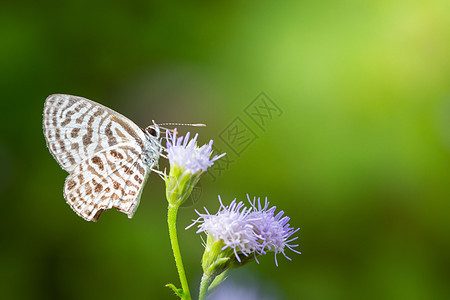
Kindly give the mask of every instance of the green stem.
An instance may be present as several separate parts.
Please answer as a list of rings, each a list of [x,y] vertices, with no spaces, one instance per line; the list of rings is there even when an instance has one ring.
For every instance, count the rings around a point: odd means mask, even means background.
[[[201,280],[199,296],[199,300],[207,299],[206,298],[206,297],[208,293],[208,289],[213,279],[212,277],[208,276],[205,274],[204,273]]]
[[[191,300],[191,297],[183,265],[177,237],[176,224],[176,220],[177,216],[178,206],[173,206],[169,204],[168,211],[168,223],[169,233],[172,249],[174,256],[180,280],[182,287],[185,300]]]

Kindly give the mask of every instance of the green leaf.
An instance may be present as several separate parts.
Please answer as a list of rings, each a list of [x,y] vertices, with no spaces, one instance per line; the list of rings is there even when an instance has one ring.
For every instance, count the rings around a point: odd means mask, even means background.
[[[182,289],[178,289],[175,285],[171,284],[166,284],[165,286],[172,289],[175,294],[181,299],[184,299],[184,294]]]

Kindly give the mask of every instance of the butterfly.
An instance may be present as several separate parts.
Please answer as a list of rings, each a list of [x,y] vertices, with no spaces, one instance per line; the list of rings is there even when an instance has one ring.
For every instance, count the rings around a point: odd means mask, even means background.
[[[155,123],[143,129],[124,116],[100,104],[82,97],[60,94],[49,95],[45,102],[43,117],[43,129],[46,142],[50,152],[61,167],[69,173],[64,183],[64,199],[77,214],[88,221],[97,221],[103,211],[114,208],[132,218],[138,206],[143,187],[151,171],[157,167],[162,150],[160,134],[160,127]]]

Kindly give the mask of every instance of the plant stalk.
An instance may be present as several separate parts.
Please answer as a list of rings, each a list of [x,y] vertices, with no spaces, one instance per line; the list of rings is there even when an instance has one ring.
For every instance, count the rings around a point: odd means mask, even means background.
[[[168,211],[168,223],[169,233],[172,249],[174,256],[180,280],[184,295],[183,300],[191,300],[191,297],[183,265],[182,260],[181,253],[179,247],[177,235],[176,225],[176,221],[178,209],[178,206],[173,206],[169,204]]]
[[[213,279],[212,277],[208,276],[205,274],[204,273],[201,280],[199,296],[199,300],[205,300],[208,294],[208,289]]]

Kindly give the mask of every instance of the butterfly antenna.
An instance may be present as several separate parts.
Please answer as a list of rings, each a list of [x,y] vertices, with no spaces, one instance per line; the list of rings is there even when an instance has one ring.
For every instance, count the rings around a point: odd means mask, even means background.
[[[166,126],[164,125],[177,126],[186,126],[201,127],[205,127],[206,125],[207,124],[196,123],[198,124],[184,123],[160,123],[162,124],[157,124],[161,126],[161,125]]]

